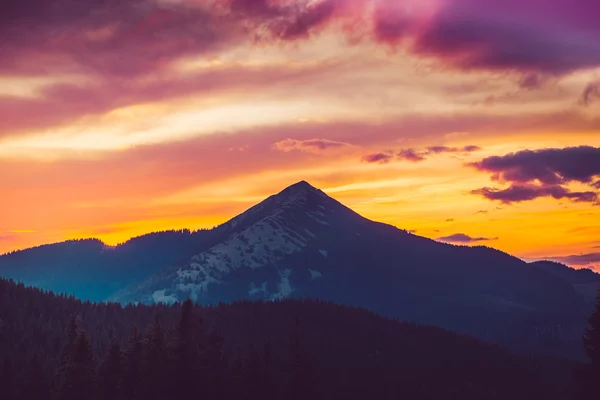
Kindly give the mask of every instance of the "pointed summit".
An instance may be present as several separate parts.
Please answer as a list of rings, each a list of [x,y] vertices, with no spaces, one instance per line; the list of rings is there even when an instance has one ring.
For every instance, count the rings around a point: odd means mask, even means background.
[[[304,180],[303,180],[289,186],[279,193],[280,194],[302,193],[311,192],[321,192],[320,190],[314,187]]]

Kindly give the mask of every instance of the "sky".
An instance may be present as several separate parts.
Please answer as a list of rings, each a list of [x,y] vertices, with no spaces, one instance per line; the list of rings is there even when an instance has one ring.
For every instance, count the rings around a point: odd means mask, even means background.
[[[600,2],[594,0],[231,0],[7,0],[0,3],[0,253],[68,239],[96,237],[113,246],[137,235],[159,230],[212,228],[298,180],[305,180],[365,216],[445,242],[492,246],[528,260],[550,258],[577,267],[600,267],[600,42]]]

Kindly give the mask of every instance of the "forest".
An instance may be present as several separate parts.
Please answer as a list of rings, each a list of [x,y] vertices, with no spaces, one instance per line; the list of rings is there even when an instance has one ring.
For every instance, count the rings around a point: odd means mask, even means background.
[[[578,362],[549,358],[517,355],[503,348],[438,328],[400,322],[360,309],[314,300],[289,300],[270,302],[241,302],[204,307],[190,303],[152,306],[86,302],[32,288],[6,280],[0,280],[0,358],[2,362],[0,382],[4,399],[129,399],[168,398],[247,399],[261,398],[324,399],[404,398],[419,399],[571,399],[575,392],[574,373],[582,367]]]

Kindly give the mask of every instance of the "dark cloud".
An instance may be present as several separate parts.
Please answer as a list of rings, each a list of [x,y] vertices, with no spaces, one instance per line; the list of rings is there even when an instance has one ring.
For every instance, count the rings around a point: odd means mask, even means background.
[[[551,197],[555,199],[568,199],[577,202],[590,202],[594,203],[598,201],[598,197],[597,193],[589,191],[583,192],[573,192],[559,185],[542,186],[526,185],[519,185],[517,184],[505,189],[499,189],[486,187],[471,191],[472,194],[480,195],[490,200],[497,200],[503,203],[508,204],[515,202],[527,201],[542,197]]]
[[[496,180],[525,183],[537,181],[543,184],[562,184],[574,181],[588,183],[595,177],[600,175],[600,148],[588,146],[579,146],[581,147],[552,148],[537,150],[526,150],[501,156],[492,156],[470,165],[481,171],[493,173]]]
[[[444,221],[446,222],[452,222],[456,221],[452,218],[449,218]]]
[[[437,240],[452,243],[469,243],[483,241],[497,240],[499,238],[473,237],[466,234],[462,233],[455,234],[443,237],[437,238]]]
[[[464,69],[483,69],[521,72],[527,75],[538,72],[556,75],[563,75],[576,70],[594,67],[600,64],[600,43],[596,39],[600,33],[600,27],[593,23],[592,15],[600,15],[600,4],[595,0],[554,0],[550,7],[546,0],[457,0],[446,3],[436,14],[419,36],[415,39],[414,52],[431,55],[445,60],[451,64]],[[525,86],[536,83],[530,78],[524,78]]]
[[[585,191],[572,191],[564,185],[574,182],[588,184],[591,189],[598,189],[597,181],[593,180],[600,176],[600,149],[588,146],[582,146],[559,149],[554,148],[537,150],[526,150],[501,156],[493,156],[469,165],[479,170],[491,173],[493,180],[511,183],[508,188],[502,189],[485,187],[471,192],[480,195],[492,200],[498,200],[504,203],[508,203],[532,200],[541,197],[551,197],[557,199],[567,199],[577,202],[598,202],[599,195],[593,190]]]
[[[523,74],[521,87],[532,88],[538,86],[545,75],[559,75],[600,65],[600,30],[596,16],[600,14],[600,3],[596,0],[553,0],[550,7],[546,0],[458,0],[443,2],[434,7],[431,2],[412,0],[400,2],[369,0],[272,1],[266,0],[163,1],[157,0],[3,0],[0,5],[0,38],[11,38],[3,42],[0,69],[23,73],[74,70],[94,72],[117,77],[127,77],[161,69],[172,60],[191,54],[205,53],[246,41],[257,42],[268,40],[290,41],[306,38],[328,24],[342,27],[344,32],[353,34],[351,26],[361,26],[362,31],[370,31],[376,42],[396,45],[409,38],[409,50],[418,55],[432,56],[458,68],[515,71]]]
[[[468,153],[478,151],[482,149],[478,146],[470,145],[459,148],[455,147],[443,146],[432,146],[428,147],[426,152],[423,154],[430,155],[428,154],[451,153]]]
[[[588,84],[585,88],[581,96],[580,102],[585,106],[589,105],[596,100],[600,100],[600,81],[596,81]]]
[[[369,154],[364,156],[363,159],[364,162],[373,163],[379,163],[383,164],[387,163],[391,160],[393,156],[391,154],[387,153],[372,153],[374,154]]]
[[[480,210],[475,213],[477,214],[486,214],[489,212],[486,210]]]
[[[420,162],[426,160],[428,156],[436,154],[447,153],[468,153],[477,151],[481,149],[480,147],[473,145],[466,146],[462,147],[452,147],[446,146],[439,145],[435,146],[431,146],[424,150],[420,150],[409,148],[399,150],[396,154],[396,159],[408,161],[413,162]]]
[[[583,254],[566,256],[551,257],[547,258],[547,259],[559,262],[570,265],[587,265],[587,264],[600,262],[600,253],[591,253],[587,254]]]
[[[536,73],[528,73],[521,78],[519,82],[519,86],[524,89],[531,90],[540,88],[547,81],[543,75]]]
[[[425,160],[425,155],[413,149],[402,149],[396,154],[396,158],[400,160],[404,160],[412,162],[419,162]]]

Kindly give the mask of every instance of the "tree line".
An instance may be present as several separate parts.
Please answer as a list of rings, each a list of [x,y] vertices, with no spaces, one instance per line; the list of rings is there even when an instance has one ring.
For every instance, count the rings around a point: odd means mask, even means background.
[[[2,400],[26,399],[31,400],[76,400],[87,399],[94,400],[181,399],[198,398],[210,400],[243,399],[273,399],[283,397],[291,399],[318,399],[312,365],[302,350],[298,333],[290,336],[288,364],[284,374],[286,379],[282,382],[273,380],[270,343],[265,342],[262,347],[252,346],[244,351],[240,350],[233,362],[228,362],[224,349],[224,339],[216,329],[206,330],[202,319],[195,314],[192,302],[188,299],[181,307],[180,319],[172,329],[165,329],[158,316],[143,333],[134,328],[126,347],[122,348],[116,339],[112,340],[104,357],[98,361],[94,356],[92,341],[76,315],[72,315],[68,323],[67,336],[61,350],[59,362],[51,375],[45,372],[36,355],[31,358],[23,376],[13,376],[14,370],[9,359],[5,359],[0,380]]]

